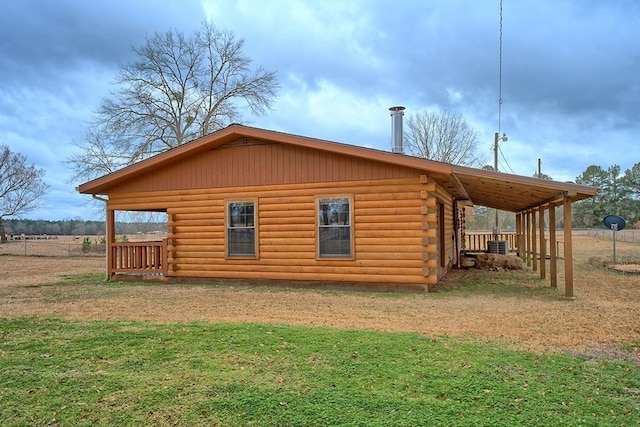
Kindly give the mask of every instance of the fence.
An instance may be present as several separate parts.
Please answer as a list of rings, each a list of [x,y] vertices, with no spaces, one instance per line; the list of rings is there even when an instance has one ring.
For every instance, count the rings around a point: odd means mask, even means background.
[[[106,245],[96,240],[91,240],[87,245],[82,238],[67,237],[58,239],[36,239],[10,240],[5,243],[0,244],[0,255],[35,256],[67,257],[88,256],[106,256]]]
[[[606,229],[572,229],[572,235],[577,236],[581,235],[586,236],[596,237],[604,239],[612,240],[613,235],[613,231]],[[636,242],[640,242],[640,230],[636,229],[624,229],[616,232],[616,241],[632,243]]]

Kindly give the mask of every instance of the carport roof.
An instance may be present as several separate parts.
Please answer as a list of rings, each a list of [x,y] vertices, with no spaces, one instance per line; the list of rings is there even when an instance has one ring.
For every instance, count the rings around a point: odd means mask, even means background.
[[[567,197],[572,201],[593,197],[598,188],[515,175],[455,165],[394,153],[257,128],[234,124],[225,128],[120,170],[80,185],[78,191],[85,194],[109,194],[109,190],[120,183],[156,169],[208,150],[227,144],[241,138],[254,138],[270,142],[299,146],[403,166],[420,170],[444,187],[458,200],[467,201],[471,204],[484,206],[512,212],[518,212],[553,202],[558,202]]]
[[[559,182],[532,177],[527,177],[454,165],[452,169],[452,176],[466,193],[470,201],[474,204],[507,211],[518,212],[553,202],[560,202],[565,196],[574,201],[594,196],[598,189],[594,187],[585,186],[566,182]]]

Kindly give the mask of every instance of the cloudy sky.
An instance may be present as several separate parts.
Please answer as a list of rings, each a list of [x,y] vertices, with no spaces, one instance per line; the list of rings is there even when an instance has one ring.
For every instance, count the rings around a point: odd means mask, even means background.
[[[480,153],[492,164],[493,132],[506,132],[509,141],[501,145],[500,170],[530,176],[536,172],[538,157],[542,162],[542,171],[559,181],[572,181],[590,165],[630,167],[640,160],[640,1],[634,0],[503,0],[502,114],[498,130],[500,0],[235,0],[3,0],[0,6],[0,144],[27,156],[28,161],[46,170],[45,181],[52,187],[43,207],[24,216],[33,219],[102,219],[103,213],[85,197],[77,194],[62,161],[74,152],[74,143],[82,140],[88,123],[103,97],[107,96],[119,67],[133,59],[131,46],[142,46],[146,36],[172,29],[190,34],[206,19],[246,40],[245,52],[256,64],[277,72],[281,88],[273,111],[261,117],[247,115],[243,122],[253,126],[386,150],[390,149],[391,122],[388,107],[405,105],[407,115],[423,110],[444,109],[460,114],[480,132]]]

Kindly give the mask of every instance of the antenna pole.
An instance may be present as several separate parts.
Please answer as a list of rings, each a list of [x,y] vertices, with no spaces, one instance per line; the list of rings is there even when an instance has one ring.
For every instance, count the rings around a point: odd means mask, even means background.
[[[502,96],[502,72],[503,40],[503,11],[502,0],[500,0],[500,10],[499,33],[499,85],[498,108],[498,134],[501,130],[501,113],[503,101]]]
[[[499,133],[494,133],[494,169],[497,173],[498,169],[498,143],[500,139],[499,137]],[[499,227],[499,216],[498,209],[495,209],[495,217],[494,236],[494,240],[498,241]]]

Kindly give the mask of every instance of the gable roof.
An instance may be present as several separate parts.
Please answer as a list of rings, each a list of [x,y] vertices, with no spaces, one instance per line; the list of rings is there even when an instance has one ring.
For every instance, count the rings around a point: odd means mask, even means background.
[[[559,200],[565,195],[576,201],[595,195],[597,188],[568,183],[564,183],[460,166],[394,153],[257,128],[237,124],[233,124],[225,128],[155,156],[78,186],[78,192],[85,194],[109,194],[109,190],[121,183],[195,155],[216,148],[243,138],[253,138],[266,141],[302,147],[412,168],[423,172],[444,187],[458,200],[468,200],[470,203],[508,211],[517,212]]]

